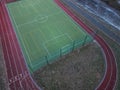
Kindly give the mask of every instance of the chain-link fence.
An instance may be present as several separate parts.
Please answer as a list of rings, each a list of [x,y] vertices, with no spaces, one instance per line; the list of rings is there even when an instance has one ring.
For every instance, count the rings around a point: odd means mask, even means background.
[[[39,59],[39,61],[34,62],[34,64],[33,65],[35,66],[30,65],[29,63],[29,68],[31,72],[31,73],[44,66],[48,64],[50,64],[54,62],[62,57],[63,57],[76,49],[77,49],[93,41],[93,38],[90,36],[86,35],[83,40],[79,40],[73,41],[73,42],[68,44],[63,47],[59,48],[55,51],[52,52],[48,55],[44,56]]]

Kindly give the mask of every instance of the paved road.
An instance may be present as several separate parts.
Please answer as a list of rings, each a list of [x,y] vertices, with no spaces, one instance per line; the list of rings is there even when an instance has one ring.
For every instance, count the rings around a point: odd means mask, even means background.
[[[111,31],[107,28],[100,22],[96,20],[96,19],[89,15],[84,11],[80,8],[78,4],[80,2],[78,2],[74,0],[62,0],[63,2],[67,4],[67,5],[71,7],[80,14],[86,18],[92,23],[94,24],[92,25],[98,26],[96,27],[100,28],[100,30],[104,32],[106,34],[111,38],[117,42],[119,45],[120,43],[120,36],[116,35],[115,33]]]

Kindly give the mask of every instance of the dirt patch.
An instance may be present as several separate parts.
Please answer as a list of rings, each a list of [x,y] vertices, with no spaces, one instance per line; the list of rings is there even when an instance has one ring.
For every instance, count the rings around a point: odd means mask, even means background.
[[[43,88],[45,90],[91,90],[95,89],[95,88],[99,83],[102,78],[103,78],[105,66],[104,61],[103,55],[100,48],[94,43],[90,43],[92,44],[83,47],[78,50],[76,50],[68,55],[52,64],[46,66],[37,71],[33,74],[33,77],[39,86]]]
[[[106,41],[113,51],[114,54],[116,58],[117,64],[118,74],[117,78],[118,78],[116,86],[116,89],[114,90],[120,90],[120,77],[119,79],[120,75],[120,69],[119,71],[120,67],[120,45],[116,42],[111,39],[111,37],[109,37],[103,32],[101,31],[103,30],[101,30],[96,26],[89,22],[91,21],[88,20],[83,16],[77,13],[71,9],[71,11],[73,11],[86,25],[94,31],[98,33],[97,34],[101,36],[103,39],[104,37],[105,42]],[[106,24],[108,23],[104,22],[102,24],[107,28],[112,31],[118,35],[120,35],[120,32],[111,26]],[[98,21],[101,22],[100,18],[96,16],[97,17],[93,16],[96,18],[97,18]],[[89,13],[90,15],[90,13],[86,11],[86,13]],[[81,8],[85,10],[85,9],[81,7]]]

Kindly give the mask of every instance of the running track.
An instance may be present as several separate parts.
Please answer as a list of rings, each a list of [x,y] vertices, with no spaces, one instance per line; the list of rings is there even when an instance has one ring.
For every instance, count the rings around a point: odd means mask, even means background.
[[[31,76],[27,67],[27,65],[24,59],[18,42],[13,28],[9,17],[8,14],[5,4],[5,2],[3,1],[1,2],[0,3],[0,26],[1,24],[0,29],[0,33],[2,45],[6,67],[7,76],[9,88],[11,90],[38,90],[40,89],[35,83],[31,77]]]
[[[3,2],[0,2],[0,33],[3,50],[5,63],[6,67],[6,71],[7,75],[9,89],[12,90],[40,90],[40,89],[36,84],[31,77],[31,76],[28,70],[27,65],[25,61],[21,50],[15,33],[11,23],[11,21],[8,14],[5,4],[4,0]],[[97,35],[88,27],[76,16],[65,6],[59,1],[61,0],[53,0],[69,15],[70,15],[73,20],[74,20],[90,34],[93,35],[94,39],[99,43],[104,52],[106,59],[106,68],[104,77],[100,84],[96,87],[96,90],[113,90],[115,87],[117,79],[117,68],[115,58],[113,53],[109,46],[106,43],[101,37]]]

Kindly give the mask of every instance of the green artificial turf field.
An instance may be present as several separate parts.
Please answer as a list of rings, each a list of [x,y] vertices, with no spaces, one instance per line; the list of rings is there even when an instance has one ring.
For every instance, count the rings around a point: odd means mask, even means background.
[[[8,4],[7,5],[8,10],[11,17],[12,22],[21,47],[23,53],[29,67],[29,68],[32,72],[47,64],[48,63],[50,63],[55,60],[59,57],[66,54],[79,47],[86,43],[89,43],[92,39],[88,34],[84,32],[84,30],[80,27],[63,11],[57,6],[53,0],[21,0],[16,2]]]

